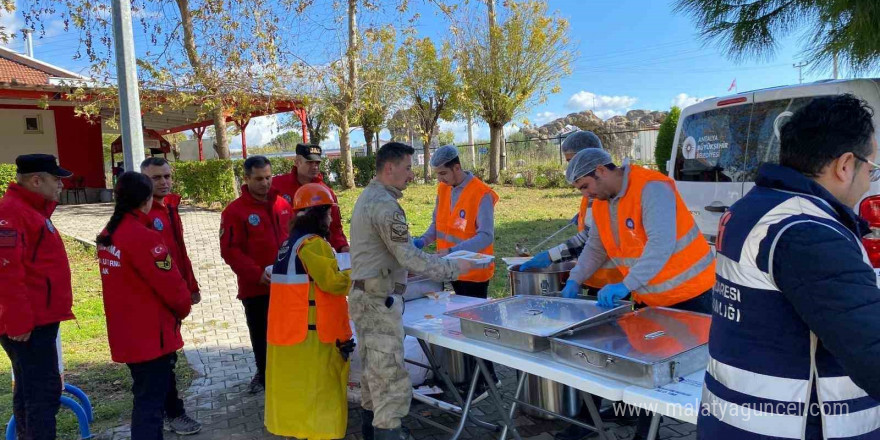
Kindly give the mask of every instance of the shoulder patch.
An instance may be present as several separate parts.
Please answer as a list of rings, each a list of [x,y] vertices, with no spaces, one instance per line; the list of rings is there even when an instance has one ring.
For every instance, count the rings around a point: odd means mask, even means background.
[[[159,259],[155,260],[155,265],[160,269],[164,271],[170,271],[172,268],[172,260],[171,255],[166,253],[165,258],[163,259]]]
[[[151,253],[155,259],[162,258],[169,253],[167,249],[164,245],[160,244],[155,246],[151,249]]]
[[[163,231],[164,227],[164,224],[161,219],[157,217],[158,218],[154,218],[153,223],[153,228],[157,231]]]
[[[0,229],[0,248],[11,248],[16,246],[18,241],[18,232],[13,229]]]

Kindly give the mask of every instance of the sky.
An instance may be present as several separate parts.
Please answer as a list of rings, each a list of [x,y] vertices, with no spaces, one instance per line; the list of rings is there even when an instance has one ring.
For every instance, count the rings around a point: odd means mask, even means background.
[[[795,33],[781,40],[774,54],[763,59],[753,59],[738,63],[728,59],[717,45],[702,41],[691,18],[673,11],[673,2],[664,0],[549,0],[549,7],[570,22],[570,38],[575,42],[577,56],[571,67],[572,74],[560,81],[561,91],[548,97],[545,102],[527,109],[506,128],[508,132],[516,131],[525,120],[539,125],[570,113],[589,110],[606,119],[633,109],[667,110],[673,105],[686,106],[706,98],[750,90],[799,83],[799,71],[792,64],[800,62],[802,34]],[[77,36],[63,32],[60,20],[46,22],[46,36],[34,42],[35,56],[39,59],[76,72],[85,72],[85,62],[70,57],[77,45]],[[420,4],[413,7],[422,16],[417,26],[419,34],[437,39],[448,33],[449,24],[432,5]],[[248,146],[261,145],[278,134],[278,116],[253,119],[246,131]],[[441,121],[441,130],[453,130],[457,142],[467,141],[466,123],[461,121]],[[18,13],[14,15],[0,15],[0,25],[13,29],[22,27],[23,20]],[[831,70],[812,72],[804,68],[803,82],[831,78]],[[478,122],[474,130],[475,139],[488,139],[488,126]],[[377,13],[372,16],[366,15],[362,26],[387,20],[388,15]],[[338,146],[338,133],[333,133],[323,144],[330,149]],[[351,136],[354,145],[364,144],[362,132],[355,130]],[[150,44],[142,34],[135,39],[139,51]],[[15,50],[24,51],[24,44],[20,37],[8,45]],[[314,42],[323,44],[322,39],[333,39],[333,35],[321,34]],[[237,137],[232,144],[233,150],[241,147]],[[380,137],[388,139],[387,130]],[[728,91],[735,80],[735,89]]]

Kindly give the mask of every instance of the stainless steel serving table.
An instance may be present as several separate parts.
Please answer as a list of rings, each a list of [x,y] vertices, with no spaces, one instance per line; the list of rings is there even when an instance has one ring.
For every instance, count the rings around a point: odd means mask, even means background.
[[[655,412],[648,440],[654,440],[657,434],[661,415],[695,424],[699,410],[702,384],[704,372],[699,371],[660,387],[651,389],[636,386],[565,365],[553,359],[550,351],[527,352],[465,337],[461,332],[460,320],[443,313],[486,302],[485,300],[454,295],[444,292],[437,298],[428,297],[407,302],[403,318],[405,333],[418,339],[431,364],[424,368],[430,368],[444,380],[443,370],[431,355],[426,344],[433,344],[476,357],[479,367],[472,377],[466,397],[459,395],[450,381],[446,384],[458,401],[458,405],[445,403],[445,409],[438,404],[431,405],[460,415],[461,419],[455,431],[443,426],[438,427],[452,433],[452,438],[457,440],[468,420],[480,427],[502,431],[499,438],[507,438],[508,428],[513,437],[519,439],[519,435],[511,421],[518,405],[527,405],[519,400],[526,379],[530,374],[546,378],[612,401],[619,401]],[[489,393],[495,409],[501,412],[505,427],[500,427],[476,419],[470,412],[478,377],[482,374],[490,385]],[[509,408],[505,408],[500,394],[489,378],[485,362],[501,364],[523,372],[517,384],[517,389]],[[556,414],[552,414],[563,420],[598,431],[601,438],[606,438],[603,424],[591,399],[584,399],[593,419],[594,426]]]

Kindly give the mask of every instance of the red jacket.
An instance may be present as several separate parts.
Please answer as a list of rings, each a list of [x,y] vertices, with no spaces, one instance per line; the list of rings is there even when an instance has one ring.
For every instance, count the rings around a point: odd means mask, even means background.
[[[71,274],[67,254],[61,237],[49,218],[57,204],[12,182],[0,202],[0,335],[18,336],[30,332],[35,327],[73,319],[72,302]]]
[[[269,285],[260,284],[260,279],[266,267],[275,263],[279,248],[288,235],[291,212],[290,205],[272,189],[266,202],[255,200],[248,191],[247,184],[241,187],[241,196],[225,208],[221,216],[220,235],[221,256],[237,276],[239,289],[238,298],[241,299],[269,294]]]
[[[99,245],[97,253],[101,274],[104,305],[112,360],[121,363],[138,363],[152,360],[180,349],[183,345],[179,324],[191,311],[191,295],[179,271],[174,268],[176,264],[160,233],[151,229],[152,222],[149,216],[136,210],[126,214],[112,235],[112,244],[108,246]]]
[[[297,171],[295,166],[290,173],[278,176],[272,178],[272,188],[278,191],[279,195],[292,205],[293,196],[301,186],[297,177]],[[331,216],[332,220],[330,228],[330,236],[328,240],[333,248],[340,253],[341,248],[349,246],[349,244],[343,230],[342,225],[341,214],[338,205],[332,207],[331,212]],[[338,203],[337,197],[330,187],[324,183],[323,177],[320,173],[311,183],[321,183],[329,189],[334,201]]]
[[[181,196],[176,194],[170,194],[164,198],[164,205],[154,198],[152,208],[148,215],[151,220],[152,228],[160,233],[171,254],[176,267],[186,282],[190,293],[196,293],[200,291],[198,283],[194,275],[191,262],[188,255],[183,236],[183,225],[179,213],[179,208]]]

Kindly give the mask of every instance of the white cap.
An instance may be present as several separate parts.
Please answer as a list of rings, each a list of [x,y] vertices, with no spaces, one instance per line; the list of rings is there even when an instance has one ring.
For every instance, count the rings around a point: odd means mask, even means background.
[[[608,152],[599,148],[587,148],[577,153],[572,159],[568,165],[566,172],[566,179],[569,184],[574,184],[575,181],[596,170],[597,166],[612,164],[613,160]]]

